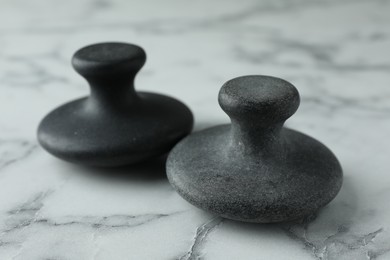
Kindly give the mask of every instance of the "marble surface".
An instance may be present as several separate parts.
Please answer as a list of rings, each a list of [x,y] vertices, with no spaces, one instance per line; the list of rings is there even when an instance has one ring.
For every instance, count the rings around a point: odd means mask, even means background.
[[[390,259],[390,38],[390,0],[331,0],[327,1],[293,0],[190,1],[170,0],[163,1],[53,0],[36,1],[20,0],[0,0],[0,259],[224,259]],[[141,166],[110,170],[78,167],[55,159],[37,145],[35,133],[38,122],[51,109],[69,100],[88,94],[86,82],[70,67],[70,57],[80,46],[101,41],[124,41],[139,44],[147,51],[148,61],[136,81],[137,89],[165,93],[183,100],[192,108],[196,118],[196,130],[229,121],[217,104],[217,91],[226,80],[246,74],[260,74],[278,76],[291,82],[299,89],[302,100],[299,110],[287,123],[289,127],[302,131],[320,140],[332,149],[342,164],[345,176],[343,187],[336,199],[315,216],[295,223],[268,225],[247,224],[221,219],[194,208],[176,194],[166,180],[162,161]]]

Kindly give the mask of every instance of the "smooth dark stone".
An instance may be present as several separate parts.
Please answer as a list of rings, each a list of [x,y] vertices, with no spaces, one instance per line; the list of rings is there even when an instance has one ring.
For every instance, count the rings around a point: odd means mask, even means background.
[[[72,61],[73,66],[90,84],[91,95],[71,102],[61,106],[50,113],[43,119],[38,128],[38,139],[43,148],[52,154],[60,158],[74,163],[99,166],[115,166],[131,164],[167,153],[177,142],[190,133],[193,125],[193,117],[191,111],[181,102],[168,96],[152,93],[135,91],[133,82],[136,74],[146,62],[146,55],[143,49],[135,45],[123,43],[101,43],[82,48],[74,54]]]
[[[177,144],[169,154],[167,164],[167,174],[171,184],[181,196],[195,206],[230,219],[248,222],[265,223],[287,221],[301,218],[311,214],[327,204],[336,196],[342,185],[342,170],[338,161],[331,151],[318,141],[304,134],[283,127],[284,121],[294,114],[299,105],[299,94],[295,87],[282,79],[265,76],[245,76],[228,81],[221,89],[219,95],[220,106],[231,117],[231,124],[213,127],[190,135]]]

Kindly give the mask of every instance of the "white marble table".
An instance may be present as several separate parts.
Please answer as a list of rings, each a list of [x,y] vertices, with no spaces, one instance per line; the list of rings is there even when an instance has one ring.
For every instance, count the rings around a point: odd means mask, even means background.
[[[353,1],[343,0],[319,1],[299,0],[183,1],[175,0],[160,1],[56,0],[35,1],[23,0],[0,0],[0,259],[56,260],[75,259],[390,259],[390,1],[382,0]],[[302,223],[267,225],[246,224],[221,219],[194,208],[175,193],[165,178],[163,168],[157,165],[113,170],[102,170],[78,167],[55,159],[37,145],[35,131],[40,119],[55,106],[88,93],[86,82],[69,66],[72,53],[84,45],[102,41],[124,41],[139,44],[147,51],[148,61],[136,81],[137,89],[165,93],[183,100],[192,108],[196,118],[196,130],[229,121],[217,104],[217,91],[226,80],[246,74],[261,74],[277,76],[292,82],[300,91],[302,99],[300,109],[286,124],[319,139],[331,148],[341,161],[345,176],[343,187],[336,199],[314,217]]]

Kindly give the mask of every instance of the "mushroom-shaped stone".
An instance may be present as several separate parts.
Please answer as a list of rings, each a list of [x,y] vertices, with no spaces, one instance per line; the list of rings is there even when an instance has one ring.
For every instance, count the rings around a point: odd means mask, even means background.
[[[146,54],[142,48],[135,45],[123,43],[101,43],[88,46],[81,49],[74,54],[72,61],[74,69],[88,81],[91,92],[90,96],[76,100],[61,106],[48,114],[41,122],[38,129],[38,139],[43,148],[57,157],[74,163],[101,166],[117,166],[135,163],[167,153],[176,143],[191,131],[193,123],[193,117],[191,111],[181,102],[168,96],[146,92],[136,92],[134,88],[134,78],[146,61]]]
[[[167,173],[170,183],[182,197],[197,207],[230,219],[248,222],[267,223],[294,220],[311,214],[327,204],[336,196],[342,185],[342,169],[337,159],[329,149],[315,139],[296,131],[283,127],[284,121],[296,112],[300,102],[298,90],[287,81],[278,78],[266,76],[245,76],[230,80],[222,86],[219,95],[219,104],[231,119],[231,124],[213,127],[190,135],[177,144],[169,154],[167,164]]]

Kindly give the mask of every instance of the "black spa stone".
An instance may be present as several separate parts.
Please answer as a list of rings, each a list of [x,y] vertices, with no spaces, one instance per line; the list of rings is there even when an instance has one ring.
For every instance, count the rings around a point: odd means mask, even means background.
[[[192,112],[181,102],[168,96],[146,92],[136,92],[133,84],[136,74],[146,62],[146,55],[143,49],[135,45],[123,43],[101,43],[85,47],[77,51],[72,58],[72,64],[75,70],[87,80],[90,86],[91,95],[62,105],[48,114],[41,122],[38,129],[38,139],[43,148],[55,156],[64,160],[79,164],[102,166],[115,166],[131,164],[167,153],[179,140],[191,132],[193,121]]]
[[[297,111],[300,101],[298,92],[292,84],[281,79],[267,76],[246,76],[233,79],[224,84],[219,93],[219,104],[231,119],[231,124],[213,127],[190,135],[177,144],[169,154],[167,164],[167,173],[170,183],[181,196],[195,206],[230,219],[248,222],[265,223],[287,221],[301,218],[313,213],[330,202],[338,193],[342,184],[342,169],[334,154],[320,142],[302,133],[283,127],[283,122]]]

